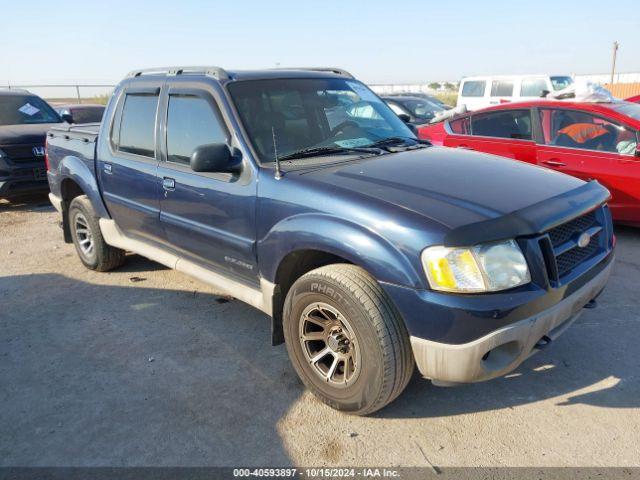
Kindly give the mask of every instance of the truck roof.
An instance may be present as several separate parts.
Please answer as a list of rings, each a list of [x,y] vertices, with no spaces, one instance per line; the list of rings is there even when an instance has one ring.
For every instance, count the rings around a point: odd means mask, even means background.
[[[213,77],[220,81],[249,80],[287,78],[325,78],[327,77],[354,78],[350,73],[340,68],[326,67],[293,68],[283,69],[239,70],[226,70],[220,67],[210,66],[174,66],[170,67],[158,67],[131,71],[126,78],[134,78],[150,76],[171,76],[194,75],[203,75]]]

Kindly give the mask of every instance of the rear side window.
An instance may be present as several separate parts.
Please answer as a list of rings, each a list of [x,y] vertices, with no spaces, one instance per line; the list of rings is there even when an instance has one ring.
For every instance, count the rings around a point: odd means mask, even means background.
[[[171,95],[169,101],[167,123],[167,145],[168,161],[189,165],[191,155],[196,148],[202,145],[227,142],[227,132],[218,114],[206,99],[197,96],[177,95]]]
[[[529,110],[511,110],[507,111],[499,111],[475,115],[472,116],[471,124],[473,136],[482,136],[504,138],[529,140],[532,138],[531,117]]]
[[[496,80],[492,82],[491,91],[491,96],[494,97],[498,96],[505,97],[509,97],[513,96],[513,89],[514,85],[512,81]]]
[[[97,123],[101,122],[104,111],[104,108],[78,108],[71,111],[74,123]]]
[[[120,151],[153,158],[155,155],[155,125],[156,113],[158,102],[158,96],[149,94],[127,94],[125,99],[120,126],[119,144],[118,148]]]
[[[449,126],[452,132],[456,134],[465,135],[470,134],[470,117],[466,117],[464,118],[457,119],[449,122]]]
[[[466,97],[483,97],[485,91],[486,85],[486,81],[465,81],[463,85],[461,96]]]
[[[539,78],[526,78],[522,80],[521,86],[520,97],[540,97],[543,91],[548,89],[545,79]]]

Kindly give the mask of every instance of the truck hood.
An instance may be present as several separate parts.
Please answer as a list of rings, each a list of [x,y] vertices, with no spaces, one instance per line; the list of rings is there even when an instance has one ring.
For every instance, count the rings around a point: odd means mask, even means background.
[[[450,148],[431,147],[428,148],[385,155],[364,160],[300,173],[309,180],[325,183],[327,188],[343,189],[376,199],[393,208],[400,210],[409,210],[439,223],[449,230],[489,220],[497,219],[567,193],[586,185],[582,180],[522,162],[491,155]],[[605,199],[608,194],[606,190],[598,186],[605,194]]]
[[[0,145],[43,144],[47,131],[52,127],[61,124],[57,123],[51,124],[14,125],[0,125]]]

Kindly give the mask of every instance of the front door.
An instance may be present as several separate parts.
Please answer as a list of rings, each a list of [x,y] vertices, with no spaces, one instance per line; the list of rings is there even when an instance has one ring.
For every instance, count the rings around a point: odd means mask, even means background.
[[[258,273],[255,249],[255,213],[256,183],[254,173],[247,167],[239,174],[194,172],[189,165],[191,155],[195,148],[205,144],[225,143],[233,150],[232,140],[223,115],[218,106],[218,94],[210,85],[177,79],[169,87],[162,104],[166,106],[163,125],[164,135],[163,157],[158,170],[158,183],[160,190],[160,221],[168,244],[182,255],[201,266],[238,277],[252,283],[258,283]]]
[[[607,188],[612,194],[610,205],[614,219],[620,221],[640,223],[640,158],[635,156],[637,141],[637,132],[596,115],[581,111],[558,109],[540,109],[541,138],[537,150],[537,161],[540,166],[553,169],[588,181],[594,179]]]

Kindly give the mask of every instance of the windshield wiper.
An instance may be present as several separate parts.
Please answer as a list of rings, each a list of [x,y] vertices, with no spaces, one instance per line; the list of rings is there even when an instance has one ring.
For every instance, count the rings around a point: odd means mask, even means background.
[[[279,160],[287,160],[327,155],[358,153],[374,154],[375,155],[383,153],[380,149],[373,146],[361,147],[351,147],[329,146],[324,146],[320,147],[316,147],[308,148],[297,151],[278,157]]]
[[[430,145],[430,142],[423,140],[406,137],[392,136],[377,141],[373,143],[365,146],[368,148],[375,147],[391,147],[400,146],[409,148],[413,147],[426,146]],[[409,141],[416,142],[411,144],[407,144]]]

